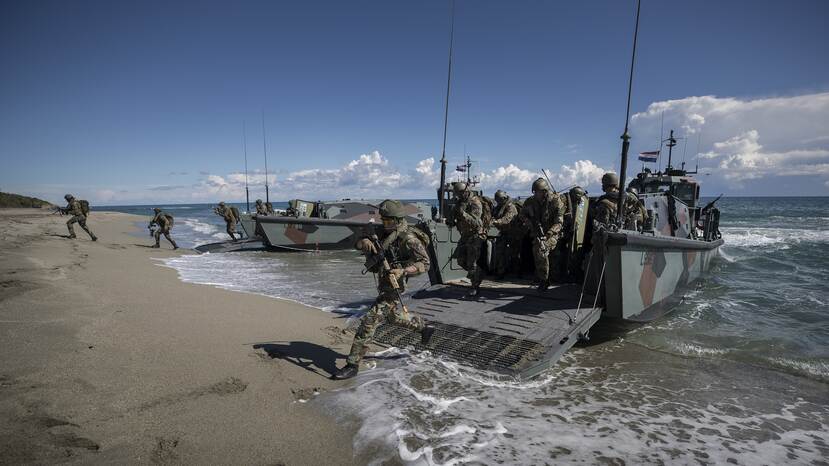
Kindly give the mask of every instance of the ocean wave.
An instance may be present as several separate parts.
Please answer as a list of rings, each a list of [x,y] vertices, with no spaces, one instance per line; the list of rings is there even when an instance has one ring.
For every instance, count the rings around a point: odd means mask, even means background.
[[[219,231],[219,229],[217,226],[198,220],[198,219],[186,217],[182,219],[184,224],[189,228],[194,231],[206,235],[211,235]]]
[[[773,366],[788,372],[792,372],[799,375],[804,375],[822,381],[829,381],[829,362],[824,361],[804,360],[797,360],[778,357],[766,358]]]
[[[755,228],[729,227],[722,227],[721,230],[727,247],[740,247],[744,248],[771,247],[775,249],[786,249],[801,243],[829,243],[829,230],[774,228],[761,227]]]
[[[696,367],[690,381],[687,363],[674,367],[661,365],[654,371],[652,362],[634,365],[627,363],[573,358],[556,368],[553,384],[479,384],[480,373],[470,378],[435,358],[413,355],[407,359],[390,361],[358,375],[358,387],[337,390],[316,401],[332,404],[364,419],[355,438],[355,450],[386,443],[385,456],[374,458],[375,463],[402,461],[413,464],[456,464],[473,461],[485,464],[661,463],[678,464],[702,463],[775,464],[806,463],[823,458],[821,439],[829,421],[827,406],[800,398],[778,398],[782,386],[754,388],[765,376],[750,381],[751,371],[739,374],[738,381],[723,381],[718,373],[706,374]],[[767,401],[776,395],[775,404]]]

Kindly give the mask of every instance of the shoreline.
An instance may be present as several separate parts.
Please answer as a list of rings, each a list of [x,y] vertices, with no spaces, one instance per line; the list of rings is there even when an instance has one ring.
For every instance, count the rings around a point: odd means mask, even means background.
[[[131,463],[136,462],[238,464],[364,464],[371,458],[353,456],[353,430],[304,400],[344,384],[326,378],[345,357],[350,339],[342,334],[343,316],[285,300],[181,281],[176,270],[156,260],[185,255],[187,250],[151,249],[140,241],[136,224],[145,217],[114,212],[94,211],[87,222],[100,241],[92,243],[81,229],[76,240],[66,239],[64,221],[38,209],[0,209],[0,258],[0,326],[7,349],[0,358],[0,411],[7,422],[0,429],[0,462],[37,463],[61,461],[91,463]]]

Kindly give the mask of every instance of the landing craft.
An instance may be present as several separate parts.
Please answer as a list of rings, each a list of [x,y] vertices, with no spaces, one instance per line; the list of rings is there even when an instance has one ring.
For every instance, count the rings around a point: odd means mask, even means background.
[[[637,197],[648,212],[646,224],[627,229],[624,210],[626,202],[619,202],[615,223],[607,228],[594,230],[589,206],[598,198],[585,196],[582,189],[574,189],[563,195],[569,210],[564,233],[554,254],[557,259],[558,280],[546,291],[539,291],[522,276],[534,276],[534,261],[522,260],[520,275],[501,278],[487,275],[476,298],[468,298],[469,282],[454,257],[460,234],[446,225],[445,218],[455,201],[445,179],[446,159],[442,157],[438,201],[438,216],[418,225],[432,237],[428,250],[431,257],[430,286],[411,294],[407,304],[410,313],[420,316],[436,330],[425,344],[416,332],[386,322],[378,328],[375,339],[379,344],[425,350],[487,370],[520,378],[530,378],[553,366],[567,350],[579,341],[588,340],[590,329],[599,321],[640,323],[659,318],[669,311],[682,299],[683,293],[708,271],[723,242],[719,233],[719,213],[714,200],[701,208],[699,186],[690,173],[668,166],[665,172],[642,171],[629,185],[639,190]],[[628,125],[640,5],[638,4],[629,84],[627,113],[622,147],[620,188],[624,186],[629,144]],[[493,241],[498,232],[490,230],[477,264],[487,273],[491,270]],[[522,241],[524,253],[532,238],[527,230]],[[451,83],[451,35],[449,77]]]
[[[362,200],[321,201],[313,202],[296,199],[289,201],[288,209],[265,216],[241,214],[240,224],[248,239],[238,242],[224,242],[207,244],[196,247],[199,252],[226,252],[252,250],[295,251],[353,249],[356,240],[365,234],[366,229],[376,222],[380,223],[378,207],[380,201]],[[407,214],[407,220],[413,224],[425,221],[432,217],[432,207],[429,203],[419,202],[408,202],[403,204]]]

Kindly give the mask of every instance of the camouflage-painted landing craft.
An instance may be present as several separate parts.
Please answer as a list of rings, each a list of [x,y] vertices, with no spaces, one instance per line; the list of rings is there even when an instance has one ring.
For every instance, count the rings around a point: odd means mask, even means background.
[[[591,328],[599,322],[646,322],[664,315],[682,299],[683,293],[708,271],[723,242],[718,228],[719,212],[713,201],[701,207],[699,186],[689,172],[671,167],[670,150],[676,143],[672,133],[669,143],[668,168],[663,172],[653,173],[644,169],[629,185],[638,189],[637,196],[646,213],[644,222],[629,229],[623,210],[628,202],[618,202],[615,220],[594,229],[590,205],[599,200],[587,196],[580,187],[560,194],[567,211],[564,230],[553,255],[558,277],[549,289],[540,292],[522,277],[534,275],[534,262],[528,246],[533,241],[528,231],[520,241],[520,273],[511,277],[486,276],[476,297],[468,297],[469,283],[454,257],[460,235],[443,219],[455,201],[445,179],[446,163],[445,154],[441,159],[441,177],[438,192],[439,216],[418,226],[431,235],[429,250],[431,257],[430,286],[409,295],[407,306],[410,312],[423,318],[435,331],[425,344],[418,333],[399,326],[383,324],[374,337],[381,344],[427,350],[438,356],[449,357],[483,369],[522,378],[533,377],[556,363],[563,353],[577,342],[587,340]],[[624,188],[630,137],[628,133],[634,56],[628,89],[628,107],[623,135],[619,189]],[[492,269],[493,240],[497,232],[491,229],[477,264],[486,272]],[[639,11],[637,7],[634,47],[638,31]],[[447,84],[445,121],[448,115],[449,89]]]
[[[664,173],[641,172],[630,184],[637,187],[651,222],[646,222],[642,231],[619,229],[593,234],[587,226],[592,224],[589,206],[595,200],[574,189],[562,195],[572,208],[572,225],[566,229],[555,254],[559,259],[559,277],[547,291],[537,291],[525,277],[533,275],[533,261],[521,259],[521,273],[503,278],[487,275],[476,298],[466,297],[470,285],[453,255],[460,235],[439,219],[419,224],[432,236],[430,286],[407,297],[409,311],[422,317],[437,330],[427,344],[421,343],[419,335],[405,328],[384,323],[377,332],[376,339],[381,344],[427,350],[486,370],[523,378],[533,377],[556,363],[566,350],[579,341],[587,341],[591,327],[600,322],[646,322],[664,315],[680,301],[684,292],[704,275],[723,242],[718,231],[719,212],[713,203],[701,207],[699,200],[699,185],[687,172],[670,168]],[[478,264],[488,271],[492,263],[493,244],[498,231],[492,229],[481,254]],[[528,233],[523,240],[522,257],[531,255],[528,247],[532,239]],[[444,193],[444,209],[449,209],[454,202],[448,189]]]
[[[359,200],[347,200],[328,202],[311,202],[296,199],[289,201],[288,209],[269,216],[242,214],[239,222],[249,240],[234,243],[230,242],[214,243],[200,246],[195,249],[204,252],[223,252],[245,250],[273,250],[278,251],[352,249],[357,239],[365,233],[365,229],[380,220],[377,204],[381,201]],[[432,206],[426,203],[404,203],[408,221],[414,224],[432,218]]]

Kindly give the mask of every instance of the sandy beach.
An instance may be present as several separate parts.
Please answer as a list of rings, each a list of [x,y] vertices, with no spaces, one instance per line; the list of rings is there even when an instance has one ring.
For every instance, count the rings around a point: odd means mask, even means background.
[[[153,259],[194,252],[171,249],[162,238],[162,249],[151,249],[152,239],[134,225],[149,219],[121,213],[93,212],[88,223],[100,240],[93,243],[77,225],[78,239],[66,239],[65,218],[37,209],[0,209],[0,329],[3,345],[0,370],[0,464],[73,462],[82,463],[294,464],[364,464],[367,459],[353,456],[351,432],[304,400],[337,385],[327,377],[344,359],[350,339],[339,332],[345,321],[333,314],[289,302],[179,281],[175,271]]]

